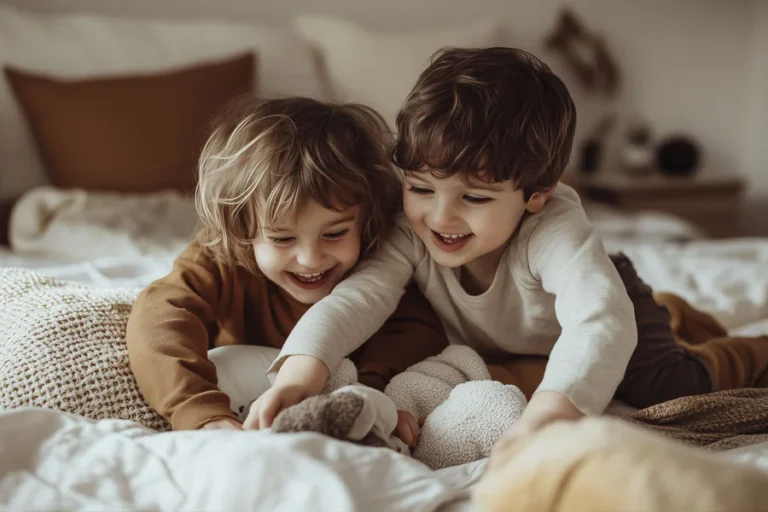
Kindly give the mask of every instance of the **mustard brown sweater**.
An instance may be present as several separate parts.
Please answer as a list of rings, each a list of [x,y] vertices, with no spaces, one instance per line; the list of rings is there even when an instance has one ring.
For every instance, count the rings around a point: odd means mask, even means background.
[[[209,349],[225,345],[246,344],[281,348],[293,327],[309,306],[298,302],[262,275],[254,275],[243,268],[226,265],[217,261],[194,242],[177,258],[169,275],[154,282],[140,294],[132,310],[127,329],[127,344],[131,367],[141,392],[149,404],[170,422],[174,430],[198,428],[219,417],[236,417],[231,410],[228,396],[218,389],[215,365],[206,357]],[[350,357],[357,364],[360,383],[382,390],[393,376],[425,358],[439,354],[448,343],[441,324],[432,308],[414,285],[410,285],[395,312],[379,331]]]

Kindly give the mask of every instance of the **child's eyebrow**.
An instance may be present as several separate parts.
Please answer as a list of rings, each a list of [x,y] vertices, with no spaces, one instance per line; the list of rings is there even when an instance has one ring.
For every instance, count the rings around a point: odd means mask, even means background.
[[[503,190],[503,186],[499,184],[491,183],[477,182],[473,181],[466,184],[473,189],[478,189],[491,191],[496,192],[500,192]]]
[[[425,182],[429,181],[425,179],[420,176],[414,171],[405,171],[404,174],[406,177],[418,180]]]
[[[265,226],[264,229],[268,231],[275,232],[283,232],[292,231],[294,227],[287,226],[283,226],[272,225],[268,226]]]
[[[351,214],[342,218],[335,220],[331,222],[326,225],[326,228],[332,227],[337,225],[349,222],[354,221],[357,215]]]

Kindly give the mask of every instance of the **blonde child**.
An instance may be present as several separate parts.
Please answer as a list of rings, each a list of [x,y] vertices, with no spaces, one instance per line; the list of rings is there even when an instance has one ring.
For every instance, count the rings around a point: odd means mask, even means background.
[[[714,339],[693,347],[674,338],[668,312],[656,302],[625,256],[609,257],[587,219],[575,191],[558,182],[570,156],[576,120],[576,109],[564,84],[544,64],[527,52],[510,48],[481,49],[447,49],[439,52],[417,81],[397,119],[398,137],[390,156],[404,174],[404,217],[371,259],[308,311],[292,332],[272,368],[278,382],[253,405],[248,421],[269,427],[275,413],[323,384],[327,371],[377,329],[395,308],[407,282],[413,278],[439,315],[451,343],[469,345],[490,361],[501,363],[490,367],[493,377],[519,385],[520,365],[528,367],[529,404],[510,432],[510,437],[535,430],[552,421],[601,414],[615,394],[639,408],[676,397],[735,387],[760,386],[768,384],[768,346],[763,339]]]
[[[400,182],[387,157],[386,126],[372,110],[358,105],[332,105],[301,97],[261,102],[246,99],[221,119],[202,152],[196,200],[201,226],[197,239],[178,257],[169,275],[153,283],[138,296],[126,331],[130,363],[144,398],[177,429],[218,428],[242,429],[228,395],[218,387],[217,368],[208,356],[209,349],[236,344],[280,348],[296,323],[310,306],[329,294],[380,241],[400,207]],[[436,355],[448,344],[438,318],[415,287],[405,295],[394,315],[353,356],[362,383],[382,390],[392,376],[426,357]],[[295,364],[294,378],[303,378],[301,364]],[[306,389],[308,395],[319,393],[323,387]]]

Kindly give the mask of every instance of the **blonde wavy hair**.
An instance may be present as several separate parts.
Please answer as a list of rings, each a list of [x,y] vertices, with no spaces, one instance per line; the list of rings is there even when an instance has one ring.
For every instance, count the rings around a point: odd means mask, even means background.
[[[339,210],[359,204],[362,216],[362,252],[367,252],[375,248],[400,207],[401,187],[398,176],[388,158],[391,136],[386,124],[374,110],[358,104],[333,104],[297,97],[259,102],[251,98],[242,99],[220,118],[202,151],[199,161],[199,175],[195,201],[201,225],[197,241],[221,261],[257,272],[252,243],[264,226],[273,226],[283,215],[294,215],[310,201],[315,201],[325,208]]]

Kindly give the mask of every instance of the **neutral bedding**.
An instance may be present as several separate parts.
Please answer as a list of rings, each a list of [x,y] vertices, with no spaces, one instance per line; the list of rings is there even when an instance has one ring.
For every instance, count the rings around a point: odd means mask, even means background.
[[[223,510],[227,509],[318,510],[471,510],[468,491],[482,473],[486,460],[434,472],[408,458],[384,449],[363,448],[310,434],[273,436],[259,431],[234,435],[224,432],[182,432],[157,434],[125,419],[95,421],[46,409],[24,409],[0,412],[0,503],[4,508],[45,510],[62,509]],[[13,215],[11,236],[17,250],[0,250],[0,267],[21,267],[35,270],[44,275],[103,288],[124,287],[139,288],[164,275],[195,229],[190,201],[174,195],[109,197],[43,188],[30,192],[18,206],[25,215]],[[653,214],[625,216],[602,210],[592,216],[610,251],[621,250],[632,258],[641,276],[655,288],[673,291],[713,314],[730,329],[747,334],[768,334],[768,241],[757,239],[718,241],[698,240],[695,230],[675,219]],[[768,442],[718,454],[768,469]],[[623,411],[619,403],[611,411]]]

